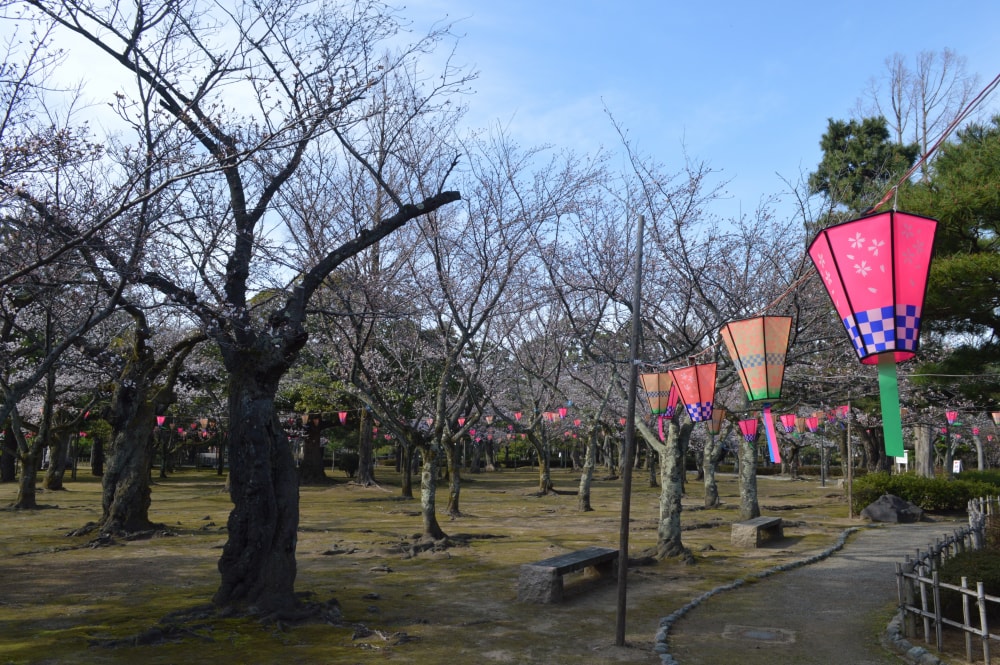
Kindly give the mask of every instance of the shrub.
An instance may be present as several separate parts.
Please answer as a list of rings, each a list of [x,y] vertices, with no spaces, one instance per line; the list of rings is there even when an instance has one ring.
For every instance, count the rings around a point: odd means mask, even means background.
[[[980,480],[950,479],[945,477],[930,479],[910,473],[902,474],[874,473],[858,478],[853,485],[853,507],[857,513],[884,494],[895,495],[918,506],[926,511],[964,511],[970,499],[997,493],[996,487]]]
[[[1000,489],[1000,469],[993,469],[991,470],[972,470],[963,472],[957,475],[957,478],[961,480],[967,480],[986,483],[993,486],[993,494],[997,493]]]
[[[945,562],[939,570],[939,581],[960,587],[962,577],[966,577],[970,586],[974,591],[977,582],[983,582],[986,594],[994,597],[1000,595],[1000,551],[981,550],[961,553]],[[942,589],[941,594],[941,609],[944,616],[959,622],[963,620],[961,592]],[[987,602],[987,616],[990,623],[994,626],[1000,617],[1000,604]],[[979,625],[978,610],[975,599],[970,599],[971,623],[975,626]]]

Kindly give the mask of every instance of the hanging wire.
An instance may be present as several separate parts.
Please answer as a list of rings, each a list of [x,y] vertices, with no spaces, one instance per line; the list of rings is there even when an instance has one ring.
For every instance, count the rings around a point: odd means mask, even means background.
[[[886,203],[891,196],[898,191],[899,186],[908,180],[922,165],[926,163],[929,159],[955,129],[963,123],[971,114],[1000,84],[1000,74],[998,74],[953,120],[945,129],[941,135],[931,146],[928,150],[886,193],[875,205],[870,208],[868,212],[874,212]]]

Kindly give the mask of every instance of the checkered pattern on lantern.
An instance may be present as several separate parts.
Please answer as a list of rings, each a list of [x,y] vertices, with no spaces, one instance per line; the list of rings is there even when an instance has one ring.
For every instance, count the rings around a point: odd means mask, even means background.
[[[917,305],[897,305],[878,308],[856,313],[852,316],[846,317],[843,321],[858,355],[862,356],[886,351],[899,350],[915,351],[919,334],[920,314]]]
[[[741,366],[746,369],[764,366],[765,362],[765,358],[763,354],[753,353],[755,354],[749,354],[741,355],[739,359]]]
[[[752,434],[744,434],[744,439],[749,443],[754,443],[757,437],[757,433],[755,432]]]
[[[903,350],[916,351],[919,334],[921,319],[919,308],[915,305],[908,305],[896,304],[896,336],[898,348]]]
[[[712,418],[713,402],[699,402],[692,404],[685,404],[686,409],[690,418],[694,422],[701,422],[709,420]]]
[[[766,362],[769,366],[782,365],[784,364],[786,355],[783,351],[780,353],[770,353],[766,354]]]

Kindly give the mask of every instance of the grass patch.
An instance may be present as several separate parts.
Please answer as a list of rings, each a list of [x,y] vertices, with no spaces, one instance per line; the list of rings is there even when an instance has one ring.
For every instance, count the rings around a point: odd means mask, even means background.
[[[763,476],[757,480],[761,506],[776,506],[787,523],[785,541],[759,550],[735,550],[730,544],[730,524],[738,519],[736,476],[719,475],[722,508],[703,510],[703,488],[690,472],[682,519],[684,544],[696,555],[694,567],[671,560],[629,571],[627,648],[613,647],[617,591],[614,582],[586,586],[556,607],[517,604],[516,583],[519,565],[590,545],[618,547],[620,492],[618,481],[594,481],[591,513],[576,510],[577,471],[554,469],[554,483],[564,494],[536,497],[537,475],[531,468],[476,475],[462,490],[460,519],[437,515],[445,532],[462,538],[459,546],[412,555],[399,548],[421,530],[417,501],[399,498],[399,478],[387,468],[375,470],[380,487],[364,488],[348,483],[340,471],[326,487],[302,487],[297,588],[320,601],[337,600],[349,627],[311,625],[287,629],[245,620],[192,620],[160,645],[94,646],[133,637],[157,626],[163,617],[208,603],[218,584],[217,565],[231,503],[215,470],[184,470],[154,484],[151,516],[174,534],[94,549],[86,545],[91,538],[65,535],[100,516],[100,484],[84,471],[61,492],[39,492],[46,510],[0,512],[0,558],[4,583],[0,603],[0,664],[31,663],[383,663],[649,663],[658,621],[697,595],[731,579],[823,551],[851,524],[843,494],[812,479],[799,481]],[[639,481],[633,489],[629,550],[636,553],[655,544],[659,490]],[[17,487],[1,485],[0,506],[13,501]]]

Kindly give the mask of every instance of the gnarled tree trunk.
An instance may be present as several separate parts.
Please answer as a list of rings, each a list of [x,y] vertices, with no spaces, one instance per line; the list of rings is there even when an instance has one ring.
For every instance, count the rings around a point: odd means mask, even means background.
[[[436,486],[438,471],[438,460],[439,452],[433,444],[422,448],[423,465],[421,472],[421,511],[423,526],[423,538],[437,540],[444,539],[446,535],[441,528],[436,519]]]
[[[590,500],[592,480],[596,462],[595,463],[598,436],[600,432],[599,427],[593,427],[587,440],[585,455],[578,492],[578,509],[582,511],[593,511]]]
[[[49,465],[43,480],[43,487],[47,490],[55,491],[64,489],[64,480],[70,441],[70,431],[61,427],[52,430],[49,439]]]
[[[459,457],[459,448],[455,445],[445,445],[445,457],[449,474],[449,493],[446,513],[451,517],[461,517],[460,504],[461,478],[461,461]]]
[[[297,604],[294,594],[294,583],[297,571],[295,556],[299,515],[299,487],[297,470],[288,439],[275,412],[274,400],[279,380],[285,368],[284,358],[268,357],[268,350],[261,349],[256,359],[240,354],[229,362],[229,411],[230,417],[229,488],[234,507],[228,519],[228,538],[218,565],[222,582],[212,601],[218,606],[276,618],[294,615]]]
[[[359,461],[356,482],[365,487],[372,487],[376,485],[374,459],[373,428],[373,420],[371,415],[367,410],[363,410],[360,426],[358,450],[358,457]]]
[[[107,465],[102,483],[102,516],[97,526],[101,533],[123,534],[148,530],[154,527],[148,516],[151,503],[150,472],[152,460],[152,437],[156,410],[144,399],[119,405],[127,411],[118,416],[123,419],[120,425],[114,427],[114,434],[110,444]]]
[[[717,464],[721,459],[724,452],[721,438],[710,433],[707,438],[703,452],[703,461],[702,465],[704,489],[704,508],[713,508],[721,505],[716,477]]]
[[[757,451],[756,444],[748,442],[744,438],[740,444],[739,484],[740,502],[739,516],[742,521],[760,516],[760,508],[758,503],[757,480]]]

